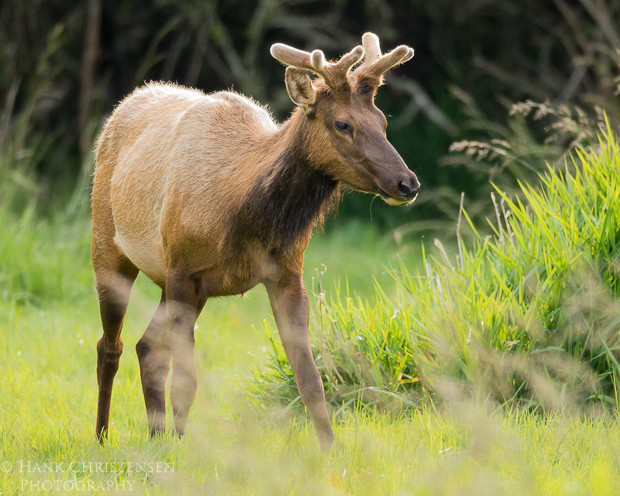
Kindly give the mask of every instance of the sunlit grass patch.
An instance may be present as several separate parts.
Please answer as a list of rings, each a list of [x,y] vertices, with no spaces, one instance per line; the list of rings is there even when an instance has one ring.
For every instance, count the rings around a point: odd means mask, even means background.
[[[4,494],[36,494],[31,488],[46,481],[125,484],[132,494],[315,495],[489,494],[558,495],[592,494],[605,495],[620,482],[620,430],[615,422],[551,415],[544,416],[524,411],[492,412],[466,402],[447,410],[420,408],[415,415],[395,417],[391,415],[347,412],[336,425],[337,443],[327,457],[319,451],[311,423],[302,419],[271,424],[240,402],[225,414],[216,408],[206,412],[199,408],[192,415],[187,437],[181,441],[170,436],[151,440],[138,428],[116,433],[105,447],[100,447],[82,423],[66,426],[38,421],[33,411],[24,425],[10,435],[2,423],[2,459],[12,463],[11,472],[0,474],[0,488]],[[72,467],[66,472],[52,470],[56,464]],[[72,413],[72,419],[79,419],[79,413]],[[135,413],[131,405],[126,414]]]

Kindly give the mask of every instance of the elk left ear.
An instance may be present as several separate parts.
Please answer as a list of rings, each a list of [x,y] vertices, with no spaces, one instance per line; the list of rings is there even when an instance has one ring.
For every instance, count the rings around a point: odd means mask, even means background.
[[[312,84],[312,81],[310,77],[305,71],[290,66],[286,68],[285,80],[287,91],[292,101],[302,109],[304,113],[309,114],[311,110],[310,106],[316,102],[316,91]]]

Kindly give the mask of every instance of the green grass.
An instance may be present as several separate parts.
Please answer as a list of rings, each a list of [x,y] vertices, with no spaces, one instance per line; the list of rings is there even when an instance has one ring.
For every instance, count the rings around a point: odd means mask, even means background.
[[[348,225],[314,238],[306,255],[306,282],[311,291],[316,351],[324,371],[328,357],[335,363],[327,383],[334,414],[336,444],[328,456],[320,453],[311,423],[294,408],[278,405],[273,398],[295,398],[296,393],[286,381],[277,382],[279,366],[286,375],[286,362],[269,361],[270,353],[280,353],[264,289],[258,288],[243,296],[210,300],[198,322],[196,341],[199,387],[185,438],[148,439],[135,345],[158,304],[158,288],[141,276],[134,288],[123,335],[125,349],[113,391],[110,442],[101,448],[94,437],[96,399],[95,346],[101,332],[89,258],[89,221],[52,215],[47,221],[27,212],[20,216],[0,210],[0,494],[77,494],[110,488],[133,494],[372,495],[516,494],[525,495],[609,495],[620,485],[620,426],[613,414],[585,415],[568,408],[545,412],[489,403],[486,385],[474,394],[462,394],[464,385],[487,384],[483,366],[466,375],[477,361],[464,353],[467,335],[448,333],[445,343],[432,334],[412,333],[414,312],[403,303],[428,306],[426,325],[456,322],[433,313],[450,309],[430,291],[425,297],[414,287],[443,284],[452,303],[469,292],[442,282],[461,277],[450,248],[443,263],[369,228]],[[425,393],[418,370],[425,360],[438,367]],[[471,333],[478,340],[511,340],[484,328]],[[472,312],[485,307],[472,298],[460,305]],[[413,277],[417,269],[424,271],[425,263],[432,269],[428,280]],[[616,283],[599,269],[593,282]],[[616,305],[609,291],[595,301]],[[462,248],[463,260],[476,252]],[[469,277],[481,277],[481,265]],[[576,357],[590,356],[575,347]],[[250,377],[264,381],[257,389]],[[480,241],[489,251],[492,240]],[[440,392],[451,401],[437,401]],[[525,353],[528,345],[518,341]]]

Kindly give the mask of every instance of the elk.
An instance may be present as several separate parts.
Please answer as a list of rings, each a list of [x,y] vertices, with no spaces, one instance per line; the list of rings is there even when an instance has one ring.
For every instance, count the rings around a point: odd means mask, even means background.
[[[104,336],[97,343],[98,408],[95,432],[101,443],[107,435],[113,381],[123,348],[121,330],[132,285],[140,270],[161,288],[161,299],[154,316],[136,346],[150,434],[165,432],[165,387],[172,364],[170,395],[176,433],[182,437],[197,388],[194,354],[194,324],[209,297],[241,294],[260,283],[265,286],[285,352],[294,372],[300,396],[311,417],[322,449],[328,450],[334,439],[321,379],[312,355],[308,333],[309,305],[302,277],[303,255],[314,228],[340,196],[341,185],[380,196],[391,205],[412,204],[421,185],[386,137],[386,117],[374,104],[374,96],[385,72],[413,57],[413,49],[402,45],[382,55],[377,35],[365,33],[359,45],[335,62],[327,62],[322,51],[305,52],[277,42],[271,48],[271,55],[286,66],[285,81],[288,94],[297,108],[285,122],[278,126],[266,109],[244,96],[228,91],[209,94],[168,83],[148,83],[125,98],[108,118],[98,140],[92,195],[92,259]]]

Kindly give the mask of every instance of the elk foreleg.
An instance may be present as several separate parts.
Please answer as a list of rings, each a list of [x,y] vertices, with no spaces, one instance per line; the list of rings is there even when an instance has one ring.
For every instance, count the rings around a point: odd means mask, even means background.
[[[325,451],[329,450],[334,440],[334,436],[326,404],[323,385],[311,352],[308,330],[309,318],[309,309],[307,293],[300,275],[294,275],[266,285],[270,301],[285,352],[294,372],[298,389],[302,400],[308,410],[315,427],[321,448]]]

